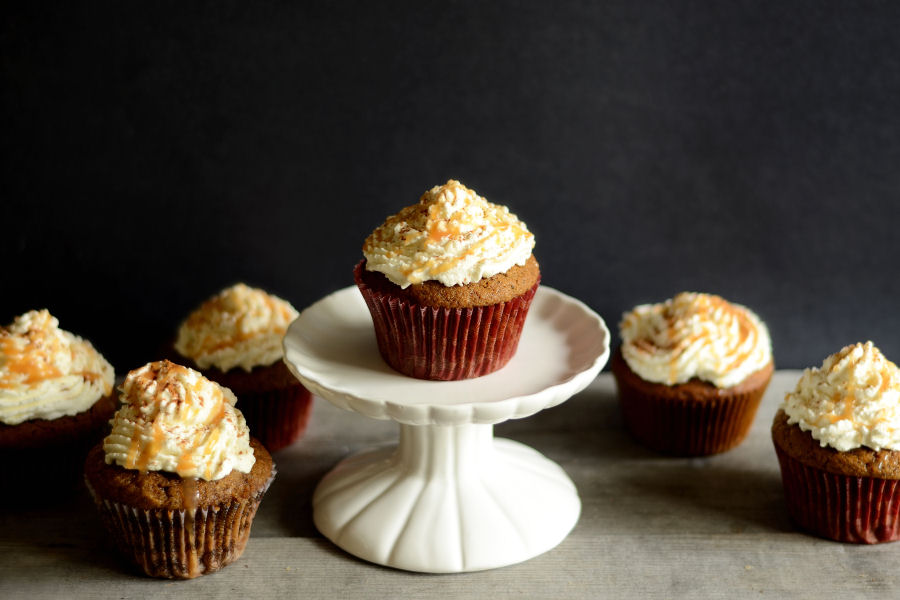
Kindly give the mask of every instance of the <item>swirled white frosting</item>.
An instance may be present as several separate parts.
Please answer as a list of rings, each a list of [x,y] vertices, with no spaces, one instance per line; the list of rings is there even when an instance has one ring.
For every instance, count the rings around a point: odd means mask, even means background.
[[[181,355],[191,359],[201,368],[215,367],[224,372],[238,366],[249,372],[253,367],[270,365],[283,357],[282,339],[290,323],[299,315],[290,303],[258,289],[239,283],[222,291],[202,304],[180,325],[175,347]]]
[[[235,470],[245,473],[250,471],[256,460],[249,444],[249,432],[242,413],[234,407],[236,399],[231,391],[207,379],[194,370],[166,361],[150,363],[128,373],[121,389],[122,406],[112,419],[112,431],[103,441],[106,463],[143,471],[165,471],[175,473],[184,478],[194,477],[206,480],[218,480]]]
[[[734,386],[772,361],[771,342],[767,328],[755,314],[744,306],[730,303],[715,295],[684,292],[663,303],[641,305],[624,314],[620,327],[623,356],[630,368],[644,380],[669,385],[684,383],[695,377],[721,388]]]
[[[16,425],[31,419],[49,420],[74,415],[87,410],[100,398],[111,393],[114,381],[114,369],[88,342],[58,327],[58,320],[46,310],[28,312],[18,317],[7,328],[0,328],[0,422],[9,425]]]
[[[367,270],[381,272],[391,281],[402,288],[429,280],[435,280],[446,286],[472,283],[508,270],[515,265],[524,265],[534,246],[534,237],[523,223],[505,207],[490,203],[457,181],[451,180],[444,185],[435,187],[424,193],[418,204],[410,206],[391,216],[366,239],[363,248]]]
[[[789,424],[798,424],[801,429],[808,432],[823,446],[829,446],[841,452],[865,446],[874,450],[887,449],[900,450],[900,370],[870,342],[847,346],[837,353],[826,358],[821,367],[806,369],[792,392],[787,393],[782,408],[787,415]]]

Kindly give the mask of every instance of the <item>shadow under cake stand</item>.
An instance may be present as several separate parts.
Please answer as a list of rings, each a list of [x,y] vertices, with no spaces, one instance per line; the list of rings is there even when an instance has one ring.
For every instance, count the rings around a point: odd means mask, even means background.
[[[567,536],[579,518],[581,504],[573,483],[559,466],[528,446],[508,439],[493,439],[493,425],[514,418],[522,418],[563,402],[590,384],[609,356],[609,333],[602,319],[581,302],[544,285],[538,289],[524,327],[517,353],[503,369],[479,378],[460,381],[425,381],[404,376],[391,369],[379,355],[369,311],[355,286],[339,290],[305,309],[289,328],[284,339],[285,363],[306,387],[337,406],[375,419],[392,419],[400,424],[399,444],[361,452],[343,460],[321,480],[313,495],[313,520],[321,533],[347,552],[374,563],[412,571],[443,573],[483,570],[521,562],[554,548]]]

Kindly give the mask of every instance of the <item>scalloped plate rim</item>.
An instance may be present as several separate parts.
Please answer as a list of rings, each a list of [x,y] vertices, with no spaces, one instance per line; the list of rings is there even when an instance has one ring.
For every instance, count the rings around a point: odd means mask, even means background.
[[[300,351],[294,348],[289,352],[289,339],[294,328],[304,314],[331,301],[339,295],[351,295],[356,286],[348,286],[328,294],[302,311],[300,316],[291,324],[283,339],[284,361],[295,376],[303,382],[307,379],[315,387],[327,390],[329,394],[344,396],[336,403],[343,408],[382,420],[389,419],[413,425],[478,423],[476,424],[495,424],[510,419],[525,418],[543,409],[560,404],[589,385],[608,361],[610,350],[610,333],[602,317],[581,301],[549,286],[540,285],[535,299],[553,296],[579,309],[584,319],[592,321],[602,338],[600,345],[601,349],[586,366],[570,374],[565,378],[535,392],[517,395],[499,400],[469,402],[457,404],[409,404],[380,398],[362,397],[358,393],[333,382],[323,383],[322,378],[310,375],[289,359],[289,355]],[[491,412],[506,415],[481,419],[477,418],[478,407],[490,407]],[[538,400],[545,397],[541,407],[534,410],[530,408],[524,413],[520,412],[522,404]],[[348,406],[348,399],[366,407],[366,412]],[[400,417],[392,414],[399,409],[417,413]],[[434,415],[437,410],[453,414],[451,419],[446,415],[439,418]],[[434,384],[448,383],[435,380]],[[468,416],[470,420],[459,420]],[[321,394],[330,401],[327,395]]]

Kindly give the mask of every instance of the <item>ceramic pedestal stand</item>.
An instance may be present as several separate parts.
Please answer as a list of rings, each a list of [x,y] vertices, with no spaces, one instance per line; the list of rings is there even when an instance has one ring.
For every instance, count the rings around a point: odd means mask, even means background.
[[[609,334],[601,318],[579,301],[546,286],[538,288],[515,356],[504,369],[477,379],[447,382],[424,381],[403,376],[387,366],[379,356],[370,315],[356,287],[342,289],[307,308],[291,326],[284,339],[285,361],[295,375],[314,393],[343,408],[377,419],[391,419],[400,423],[399,445],[361,452],[342,461],[320,482],[313,497],[314,523],[324,535],[345,551],[372,562],[406,570],[439,573],[481,570],[517,563],[538,555],[558,545],[574,527],[580,512],[580,501],[573,483],[560,467],[531,448],[511,440],[493,439],[493,425],[508,419],[526,417],[569,398],[592,382],[609,356]]]

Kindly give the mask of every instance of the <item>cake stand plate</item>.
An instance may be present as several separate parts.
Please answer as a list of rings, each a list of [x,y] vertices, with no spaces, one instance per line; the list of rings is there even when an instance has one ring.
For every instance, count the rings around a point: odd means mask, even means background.
[[[406,570],[437,573],[475,571],[517,563],[541,554],[559,544],[573,528],[580,513],[580,501],[573,483],[560,467],[531,448],[514,441],[493,438],[493,424],[527,416],[561,403],[587,386],[604,366],[609,354],[609,333],[602,319],[581,302],[543,285],[536,294],[515,356],[503,369],[479,378],[460,381],[428,381],[409,378],[394,371],[380,358],[369,313],[356,287],[345,288],[326,297],[303,311],[284,337],[285,363],[308,389],[340,407],[377,419],[392,419],[400,424],[399,444],[355,454],[339,463],[319,484],[313,496],[313,518],[318,529],[341,549],[372,562]]]

